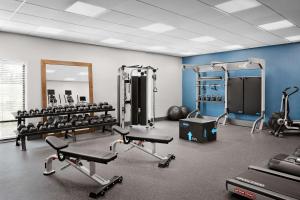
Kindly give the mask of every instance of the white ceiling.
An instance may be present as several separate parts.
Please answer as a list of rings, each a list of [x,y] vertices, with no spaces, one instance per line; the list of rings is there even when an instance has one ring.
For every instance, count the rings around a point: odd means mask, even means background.
[[[109,11],[95,18],[88,17],[63,11],[77,0],[28,0],[24,2],[23,0],[0,0],[0,30],[50,38],[98,45],[145,51],[150,51],[169,55],[182,56],[186,54],[192,54],[192,55],[226,51],[225,46],[234,45],[241,45],[248,48],[286,43],[290,42],[285,37],[296,35],[300,35],[300,0],[258,0],[262,5],[258,7],[230,14],[226,14],[214,9],[214,5],[227,1],[228,0],[82,0],[80,1],[107,8]],[[294,27],[273,31],[267,31],[257,28],[257,25],[287,19],[295,25]],[[175,29],[164,33],[154,33],[139,29],[154,23],[164,23],[175,27]],[[54,28],[63,29],[64,31],[57,35],[43,34],[36,31],[38,26],[45,26]],[[212,36],[218,40],[207,43],[199,43],[188,40],[200,36]],[[109,45],[101,42],[103,40],[108,38],[114,38],[124,40],[125,42],[113,45]],[[152,50],[146,49],[151,46],[165,46],[166,50]]]

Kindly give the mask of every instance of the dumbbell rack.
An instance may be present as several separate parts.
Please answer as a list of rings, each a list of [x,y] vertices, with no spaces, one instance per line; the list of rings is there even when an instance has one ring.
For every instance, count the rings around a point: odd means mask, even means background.
[[[26,137],[36,135],[41,135],[49,133],[54,133],[65,132],[65,136],[66,138],[69,136],[68,133],[70,131],[73,133],[75,133],[75,130],[93,128],[102,127],[103,132],[108,129],[105,129],[106,126],[112,126],[117,124],[116,120],[115,122],[110,122],[95,124],[91,125],[91,124],[84,126],[74,126],[66,128],[62,128],[58,129],[59,128],[49,130],[32,132],[31,133],[21,134],[17,131],[16,146],[20,146],[20,141],[21,143],[21,147],[22,151],[26,151]],[[25,123],[26,119],[31,118],[42,118],[52,116],[59,116],[66,115],[68,116],[68,120],[70,120],[70,116],[74,114],[82,114],[89,113],[104,112],[106,116],[107,114],[108,116],[108,112],[113,111],[116,109],[112,108],[110,109],[99,109],[80,111],[65,112],[57,113],[47,113],[41,114],[41,113],[33,115],[24,116],[20,116],[16,115],[15,117],[17,120],[17,126],[18,126],[22,123],[26,124]],[[73,134],[74,140],[76,140],[75,135],[75,134]]]

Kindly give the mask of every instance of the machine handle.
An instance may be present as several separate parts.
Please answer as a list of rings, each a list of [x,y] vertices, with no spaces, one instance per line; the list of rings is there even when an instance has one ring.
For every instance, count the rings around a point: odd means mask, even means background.
[[[285,90],[283,92],[284,95],[288,95],[289,96],[294,94],[299,91],[299,88],[296,86],[292,87],[289,87],[285,88]],[[292,92],[289,92],[289,90],[291,90],[292,88]]]

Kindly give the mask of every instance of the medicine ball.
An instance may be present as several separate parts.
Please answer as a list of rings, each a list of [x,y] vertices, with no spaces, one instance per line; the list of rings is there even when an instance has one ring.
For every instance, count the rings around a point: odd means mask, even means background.
[[[180,107],[181,113],[181,118],[186,118],[188,116],[189,112],[187,107],[186,106],[182,106]]]
[[[172,106],[168,109],[167,114],[167,116],[169,120],[173,120],[175,121],[180,119],[181,117],[181,111],[180,107],[176,106]]]

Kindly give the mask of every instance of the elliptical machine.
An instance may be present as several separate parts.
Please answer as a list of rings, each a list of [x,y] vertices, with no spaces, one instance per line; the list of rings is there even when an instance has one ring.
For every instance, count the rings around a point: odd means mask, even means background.
[[[289,106],[289,100],[290,96],[291,96],[299,91],[299,88],[296,86],[292,87],[285,88],[282,92],[282,94],[281,107],[280,112],[274,112],[269,120],[269,125],[272,129],[271,134],[272,134],[278,137],[282,137],[284,133],[295,132],[300,132],[300,121],[298,120],[291,120],[289,116],[290,107]]]

